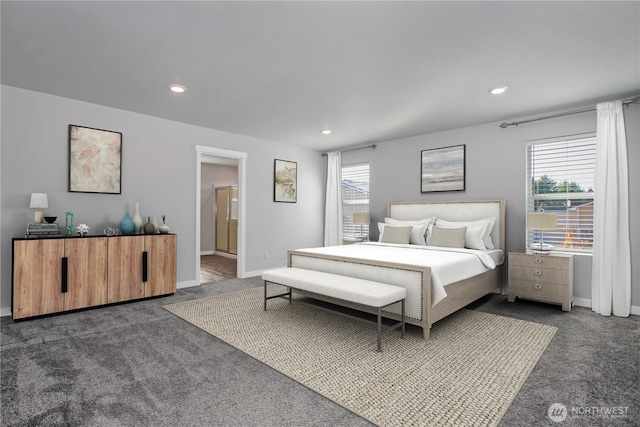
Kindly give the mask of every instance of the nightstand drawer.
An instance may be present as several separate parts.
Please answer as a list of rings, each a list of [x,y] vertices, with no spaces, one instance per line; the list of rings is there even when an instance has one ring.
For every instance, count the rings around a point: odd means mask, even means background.
[[[565,269],[561,270],[557,269],[544,268],[535,266],[531,267],[510,264],[509,269],[509,281],[516,280],[523,280],[557,284],[567,286],[569,283],[569,272]]]
[[[571,257],[553,255],[555,256],[531,254],[515,253],[509,253],[510,261],[509,259],[510,265],[514,265],[558,269],[567,269],[571,261]]]
[[[525,298],[538,299],[543,301],[562,302],[568,297],[568,287],[554,284],[523,280],[510,280],[509,284],[510,288],[508,294]]]

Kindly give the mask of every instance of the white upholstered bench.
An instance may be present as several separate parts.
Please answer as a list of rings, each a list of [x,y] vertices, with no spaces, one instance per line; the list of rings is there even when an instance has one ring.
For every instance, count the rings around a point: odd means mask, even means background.
[[[288,298],[291,304],[292,288],[372,307],[377,308],[377,350],[381,352],[382,319],[382,308],[401,302],[401,320],[395,324],[388,327],[384,332],[399,328],[403,338],[405,331],[405,307],[406,289],[401,287],[378,282],[329,273],[298,268],[282,268],[263,272],[262,277],[264,281],[264,310],[267,311],[267,300],[275,298]],[[289,292],[267,297],[267,283],[279,284],[289,287]]]

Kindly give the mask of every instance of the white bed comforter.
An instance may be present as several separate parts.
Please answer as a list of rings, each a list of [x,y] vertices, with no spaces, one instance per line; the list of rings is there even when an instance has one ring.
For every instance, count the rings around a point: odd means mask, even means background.
[[[432,304],[433,306],[446,297],[446,285],[478,275],[496,267],[494,260],[485,252],[477,250],[414,245],[393,244],[377,242],[364,242],[360,244],[301,249],[300,251],[316,254],[357,258],[375,261],[391,262],[431,268]]]

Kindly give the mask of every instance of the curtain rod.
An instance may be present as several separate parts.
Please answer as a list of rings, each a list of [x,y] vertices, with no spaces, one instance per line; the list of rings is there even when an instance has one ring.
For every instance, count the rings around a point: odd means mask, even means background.
[[[508,123],[504,122],[498,126],[504,129],[510,126],[516,126],[527,123],[549,119],[570,115],[582,113],[596,110],[596,106],[588,108],[551,115],[521,121]],[[640,96],[623,101],[623,105],[627,106],[630,104],[640,104]]]
[[[377,146],[377,144],[369,144],[371,145],[367,145],[349,148],[342,150],[340,150],[341,153],[357,150],[369,148],[371,149],[375,149]],[[327,152],[323,153],[322,152],[321,156],[327,156]]]

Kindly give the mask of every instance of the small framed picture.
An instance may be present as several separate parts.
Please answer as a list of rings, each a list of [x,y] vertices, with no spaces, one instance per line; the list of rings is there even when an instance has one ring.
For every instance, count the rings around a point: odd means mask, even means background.
[[[454,146],[421,151],[421,193],[444,191],[465,191],[465,145]]]
[[[73,125],[69,125],[69,192],[99,193],[110,194],[121,194],[122,133]]]
[[[297,203],[297,162],[275,159],[274,170],[274,201],[276,202]]]

